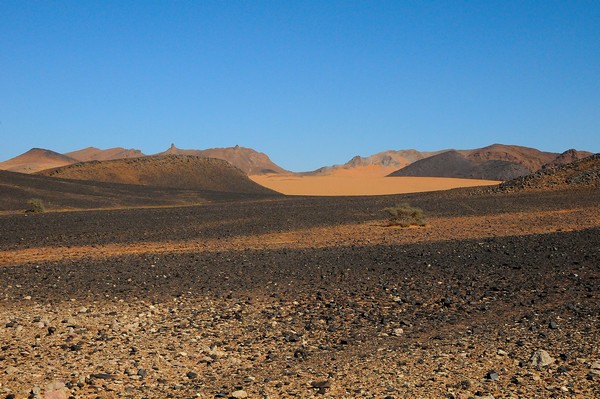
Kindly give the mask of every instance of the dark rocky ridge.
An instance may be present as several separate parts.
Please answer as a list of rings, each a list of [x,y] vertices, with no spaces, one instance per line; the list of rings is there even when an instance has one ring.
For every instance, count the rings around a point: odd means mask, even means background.
[[[128,184],[133,184],[194,190],[205,190],[225,192],[259,194],[274,194],[273,191],[261,186],[249,179],[245,173],[224,160],[190,155],[168,155],[164,156],[152,156],[103,161],[90,161],[38,172],[39,175],[72,179]]]
[[[571,187],[595,187],[600,188],[600,154],[595,154],[588,157],[566,164],[550,165],[532,174],[514,179],[503,183],[498,187],[493,189],[494,191],[507,192],[515,191],[552,190],[564,189]]]

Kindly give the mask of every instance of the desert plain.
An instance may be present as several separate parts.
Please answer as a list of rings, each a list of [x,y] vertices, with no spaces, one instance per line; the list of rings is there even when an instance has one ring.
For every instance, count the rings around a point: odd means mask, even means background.
[[[222,195],[198,205],[134,206],[137,197],[131,198],[126,209],[52,211],[40,214],[4,212],[0,217],[0,394],[6,398],[312,398],[591,398],[600,397],[600,191],[595,187],[536,191],[498,192],[486,187],[396,195],[308,197]],[[428,218],[426,227],[390,227],[383,209],[404,202],[420,207]]]

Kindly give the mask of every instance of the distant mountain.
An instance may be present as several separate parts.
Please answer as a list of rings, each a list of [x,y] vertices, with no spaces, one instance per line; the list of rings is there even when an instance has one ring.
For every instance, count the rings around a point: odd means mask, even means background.
[[[224,160],[186,155],[167,155],[165,156],[152,156],[104,161],[93,161],[74,164],[58,168],[38,172],[38,175],[70,179],[164,187],[188,189],[193,190],[207,190],[223,192],[260,194],[274,194],[276,193],[255,183],[243,172]]]
[[[266,154],[256,151],[252,149],[238,146],[225,148],[214,148],[203,150],[186,150],[177,148],[172,144],[169,149],[156,155],[190,155],[214,158],[225,160],[249,175],[256,175],[272,173],[289,173],[289,172],[272,162]]]
[[[544,152],[531,148],[519,146],[496,144],[479,149],[447,151],[415,162],[390,174],[389,176],[411,176],[469,178],[505,181],[527,175],[542,168],[542,166],[556,159],[559,153]]]
[[[92,161],[94,160],[99,161],[130,158],[146,156],[140,150],[134,149],[127,149],[120,147],[112,148],[104,150],[93,147],[86,147],[88,148],[63,154],[80,162]]]
[[[355,171],[359,174],[376,174],[378,169],[382,171],[381,175],[385,175],[394,170],[402,168],[414,162],[439,153],[444,151],[432,152],[422,152],[412,149],[406,150],[390,150],[381,152],[367,157],[355,156],[346,163],[341,165],[326,166],[311,172],[305,172],[304,175],[322,175],[345,174],[350,171]]]
[[[18,156],[3,162],[0,162],[0,170],[6,170],[14,172],[27,173],[34,173],[45,169],[58,167],[71,164],[77,162],[77,160],[68,156],[49,150],[37,148],[34,148]]]
[[[538,170],[544,165],[555,159],[560,154],[549,152],[543,152],[533,148],[513,145],[494,144],[489,146],[478,149],[458,151],[477,164],[481,164],[487,161],[496,160],[521,165],[531,172]]]
[[[500,160],[492,160],[477,162],[467,158],[466,156],[456,151],[449,151],[415,162],[402,169],[394,172],[389,175],[391,177],[402,176],[436,177],[465,178],[491,180],[506,180],[529,173],[528,169],[522,165]]]

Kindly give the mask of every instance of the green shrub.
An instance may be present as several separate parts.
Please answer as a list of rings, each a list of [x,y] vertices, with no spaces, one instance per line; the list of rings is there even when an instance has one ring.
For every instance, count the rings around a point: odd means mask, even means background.
[[[45,211],[45,207],[42,200],[40,199],[32,199],[28,201],[28,205],[29,207],[24,211],[27,213],[44,213]]]
[[[389,226],[394,226],[409,227],[414,225],[417,226],[426,226],[426,220],[422,210],[418,208],[413,207],[406,203],[404,203],[394,207],[386,208],[383,210],[390,215],[389,222]]]

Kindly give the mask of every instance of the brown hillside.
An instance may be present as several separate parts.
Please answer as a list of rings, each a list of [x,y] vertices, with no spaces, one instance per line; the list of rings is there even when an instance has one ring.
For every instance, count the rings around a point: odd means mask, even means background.
[[[89,147],[76,151],[63,154],[74,159],[81,162],[92,161],[94,160],[101,161],[119,159],[132,158],[146,156],[140,150],[134,149],[127,149],[120,147],[112,148],[104,150],[93,147]]]
[[[600,154],[599,153],[574,162],[553,167],[548,167],[529,175],[517,178],[500,185],[496,190],[504,192],[521,191],[538,191],[563,189],[573,187],[595,187],[600,188]]]
[[[253,182],[240,170],[223,160],[184,155],[170,155],[168,156],[154,156],[104,161],[91,161],[43,171],[38,173],[41,175],[71,179],[155,186],[199,190],[208,190],[226,192],[262,194],[269,194],[274,192]]]
[[[0,162],[0,170],[6,170],[14,172],[27,173],[34,173],[46,169],[59,167],[77,162],[77,160],[65,155],[49,150],[38,148],[34,148],[18,156],[3,162]]]
[[[186,150],[177,148],[172,144],[170,148],[164,152],[156,155],[190,155],[214,158],[225,160],[249,175],[255,175],[275,173],[288,173],[286,170],[273,163],[267,155],[252,149],[238,146],[225,148],[214,148],[203,150]]]

